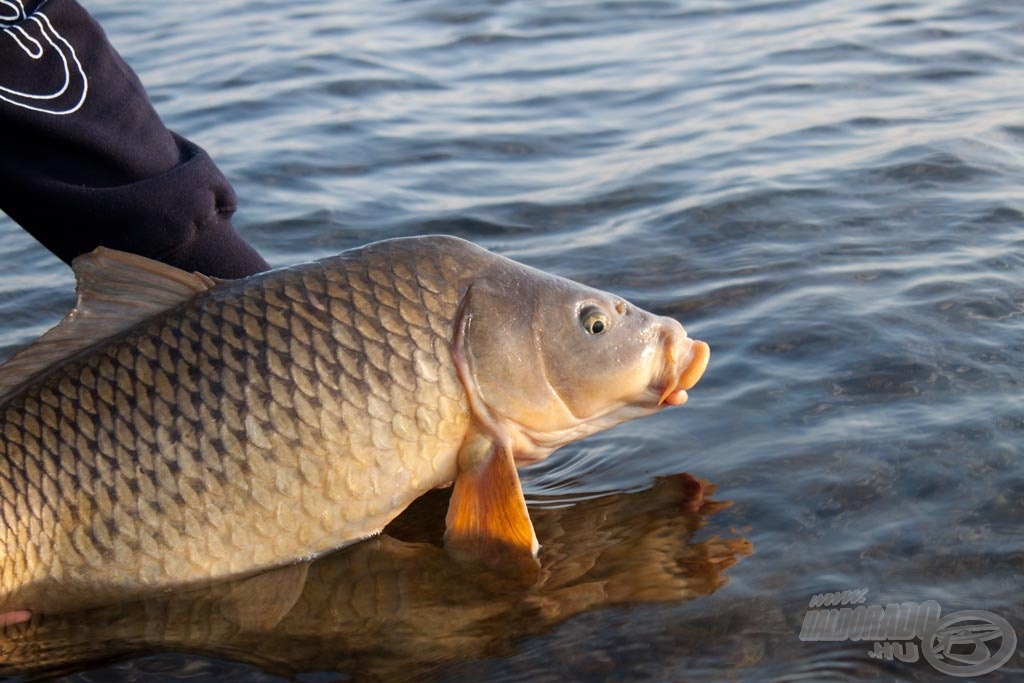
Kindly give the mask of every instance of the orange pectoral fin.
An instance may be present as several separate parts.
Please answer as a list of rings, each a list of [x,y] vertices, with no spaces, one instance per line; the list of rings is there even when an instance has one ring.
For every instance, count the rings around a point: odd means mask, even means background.
[[[493,569],[513,568],[517,571],[526,568],[535,572],[538,566],[536,555],[539,547],[526,505],[519,479],[511,453],[497,446],[492,446],[477,458],[460,456],[460,471],[455,481],[446,520],[445,546],[452,555],[460,560],[483,564]],[[464,460],[475,460],[464,465]]]

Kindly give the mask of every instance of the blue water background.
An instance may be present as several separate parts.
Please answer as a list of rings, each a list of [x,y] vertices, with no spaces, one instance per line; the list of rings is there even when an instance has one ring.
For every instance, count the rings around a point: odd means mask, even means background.
[[[1024,641],[1024,52],[1024,4],[1008,0],[515,2],[365,1],[138,3],[92,0],[87,5],[143,80],[167,125],[205,147],[232,181],[241,200],[235,225],[276,266],[309,260],[380,238],[436,232],[457,234],[535,266],[622,294],[645,308],[675,317],[713,348],[712,366],[685,406],[572,445],[522,475],[529,498],[571,502],[600,492],[643,490],[658,476],[687,471],[718,485],[717,497],[734,505],[710,520],[710,533],[745,535],[756,551],[728,570],[729,585],[694,602],[611,609],[578,616],[497,659],[452,663],[438,674],[446,681],[950,680],[925,665],[871,661],[866,643],[803,644],[797,636],[810,596],[826,591],[870,588],[868,604],[936,599],[945,611],[984,609],[1008,618]],[[71,272],[7,220],[0,218],[0,348],[8,352],[52,325],[73,302]],[[246,681],[254,669],[186,653],[161,656],[160,677],[222,675]],[[112,668],[81,672],[72,681],[144,673],[150,660],[142,656]],[[1021,654],[983,680],[1020,680]],[[697,622],[716,636],[694,644],[676,627]],[[578,653],[591,653],[591,664],[579,669]]]

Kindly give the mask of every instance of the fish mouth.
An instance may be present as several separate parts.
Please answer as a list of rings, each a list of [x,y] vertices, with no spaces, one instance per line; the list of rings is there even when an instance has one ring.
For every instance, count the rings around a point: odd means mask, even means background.
[[[668,353],[668,366],[673,369],[673,375],[667,383],[660,396],[659,405],[679,406],[685,404],[688,398],[687,391],[693,387],[702,377],[707,367],[710,356],[710,348],[707,343],[697,340],[692,340],[687,353],[680,359],[676,359],[676,347],[670,347]],[[683,370],[675,377],[675,369],[682,366]]]

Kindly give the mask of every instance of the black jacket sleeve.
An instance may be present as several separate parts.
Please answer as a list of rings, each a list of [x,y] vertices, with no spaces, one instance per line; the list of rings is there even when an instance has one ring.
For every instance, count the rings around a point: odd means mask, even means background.
[[[165,128],[138,79],[109,43],[100,26],[73,0],[7,0],[0,9],[0,208],[65,262],[100,245],[137,253],[186,269],[222,277],[238,277],[267,269],[267,263],[236,232],[230,221],[237,200],[229,183],[202,149]]]

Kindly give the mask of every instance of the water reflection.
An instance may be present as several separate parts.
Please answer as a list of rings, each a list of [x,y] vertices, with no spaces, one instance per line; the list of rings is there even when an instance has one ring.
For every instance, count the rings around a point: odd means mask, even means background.
[[[288,676],[311,671],[339,671],[362,680],[418,680],[447,663],[512,652],[518,638],[544,631],[573,615],[610,605],[647,602],[682,602],[712,593],[727,582],[724,571],[753,550],[747,539],[711,536],[698,541],[693,538],[711,516],[730,504],[707,499],[714,487],[685,474],[661,479],[650,490],[597,497],[570,506],[546,507],[543,499],[530,509],[543,550],[541,572],[529,586],[518,577],[473,570],[452,560],[440,546],[447,492],[438,490],[419,500],[379,537],[310,563],[294,565],[246,579],[71,614],[38,616],[28,623],[8,628],[0,637],[0,674],[35,674],[79,671],[106,662],[167,650],[200,654],[253,664],[267,671]]]

